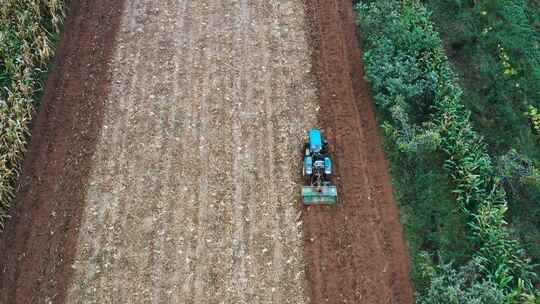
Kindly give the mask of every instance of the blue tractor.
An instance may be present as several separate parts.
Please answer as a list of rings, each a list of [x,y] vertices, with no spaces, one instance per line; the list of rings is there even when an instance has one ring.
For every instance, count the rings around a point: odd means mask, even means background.
[[[302,189],[302,197],[304,205],[329,204],[335,204],[337,200],[337,188],[332,184],[330,180],[332,173],[332,161],[328,152],[328,142],[323,138],[319,129],[310,129],[308,132],[308,141],[305,145],[304,152],[303,174],[306,184]]]

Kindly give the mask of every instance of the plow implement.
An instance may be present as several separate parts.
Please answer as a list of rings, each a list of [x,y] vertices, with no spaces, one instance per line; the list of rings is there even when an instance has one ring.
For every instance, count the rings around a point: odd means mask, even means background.
[[[321,187],[313,186],[304,186],[302,189],[302,196],[304,205],[317,205],[322,204],[331,205],[337,203],[337,187],[330,185],[328,186],[319,186]]]

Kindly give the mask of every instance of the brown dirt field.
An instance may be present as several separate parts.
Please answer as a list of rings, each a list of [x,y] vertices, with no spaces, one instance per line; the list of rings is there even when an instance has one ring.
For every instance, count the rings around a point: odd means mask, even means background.
[[[73,0],[56,60],[56,68],[48,78],[43,104],[35,124],[16,205],[0,239],[0,303],[371,303],[413,303],[407,256],[373,110],[363,77],[351,3],[341,0],[291,0],[249,1],[175,0],[91,1]],[[318,117],[334,149],[341,201],[337,207],[300,208],[301,167],[299,153],[307,129],[317,125]]]
[[[75,251],[79,224],[83,209],[84,186],[87,180],[91,165],[90,158],[93,153],[100,128],[104,98],[108,93],[108,63],[112,54],[114,35],[117,31],[123,1],[98,0],[94,1],[73,0],[70,5],[70,9],[52,71],[47,81],[41,108],[34,122],[33,135],[26,158],[15,207],[11,211],[11,217],[6,224],[6,229],[0,236],[0,303],[10,304],[25,303],[63,303],[72,270],[71,266]]]
[[[75,271],[69,291],[68,303],[306,303],[302,241],[302,229],[298,210],[300,171],[297,150],[302,144],[305,130],[316,123],[316,89],[312,77],[303,6],[300,0],[260,1],[175,1],[136,0],[129,3],[124,11],[112,64],[113,81],[106,106],[103,129],[94,158],[94,166],[86,191],[84,216],[74,265]]]
[[[351,1],[343,0],[305,0],[305,7],[311,23],[312,30],[310,39],[313,49],[313,67],[318,80],[321,111],[319,119],[324,129],[334,153],[340,197],[337,207],[317,207],[307,208],[303,215],[306,269],[311,303],[413,303],[413,291],[409,275],[409,261],[400,226],[398,209],[393,196],[393,192],[379,136],[373,106],[364,78]]]

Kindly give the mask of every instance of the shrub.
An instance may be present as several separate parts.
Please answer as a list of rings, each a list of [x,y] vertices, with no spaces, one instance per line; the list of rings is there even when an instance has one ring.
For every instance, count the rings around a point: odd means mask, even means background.
[[[480,281],[478,277],[479,270],[474,263],[466,266],[455,269],[452,264],[442,264],[431,269],[428,275],[431,276],[431,284],[423,297],[418,298],[417,303],[422,304],[502,304],[505,300],[505,296],[501,290],[493,283],[488,281]]]

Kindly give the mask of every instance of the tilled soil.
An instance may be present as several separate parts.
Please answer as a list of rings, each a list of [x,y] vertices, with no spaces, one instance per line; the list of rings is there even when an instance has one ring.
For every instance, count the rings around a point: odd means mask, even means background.
[[[4,232],[0,234],[0,304],[63,303],[72,272],[71,266],[75,252],[78,233],[76,229],[80,222],[83,209],[84,188],[87,182],[91,166],[91,160],[101,127],[104,100],[108,93],[109,76],[107,64],[111,59],[115,34],[118,28],[123,1],[119,0],[71,0],[69,13],[53,67],[46,84],[39,114],[34,123],[31,142],[24,166],[19,193]]]
[[[179,1],[175,0],[91,1],[73,1],[56,62],[57,67],[48,81],[42,109],[36,122],[15,209],[0,240],[0,303],[394,303],[412,303],[412,290],[408,276],[408,261],[372,107],[363,78],[350,1],[301,0],[259,1]],[[321,124],[333,147],[340,197],[338,206],[305,208],[299,205],[301,150],[306,129]]]
[[[88,186],[74,275],[67,300],[72,303],[304,303],[306,299],[301,227],[298,210],[300,167],[298,154],[306,129],[316,123],[316,89],[312,77],[302,1],[295,0],[269,1],[168,1],[138,0],[129,2],[124,12],[112,65],[113,81],[107,104],[102,134],[94,159],[94,167]]]
[[[303,215],[305,255],[309,293],[312,303],[413,303],[413,292],[409,275],[409,261],[400,226],[398,209],[394,199],[385,159],[380,140],[372,102],[365,82],[361,62],[361,52],[359,48],[351,1],[345,0],[305,0],[305,7],[311,26],[310,42],[313,48],[313,67],[318,80],[321,110],[319,120],[324,129],[334,153],[338,175],[336,182],[339,186],[340,202],[336,207],[321,208],[317,207],[307,208]]]

